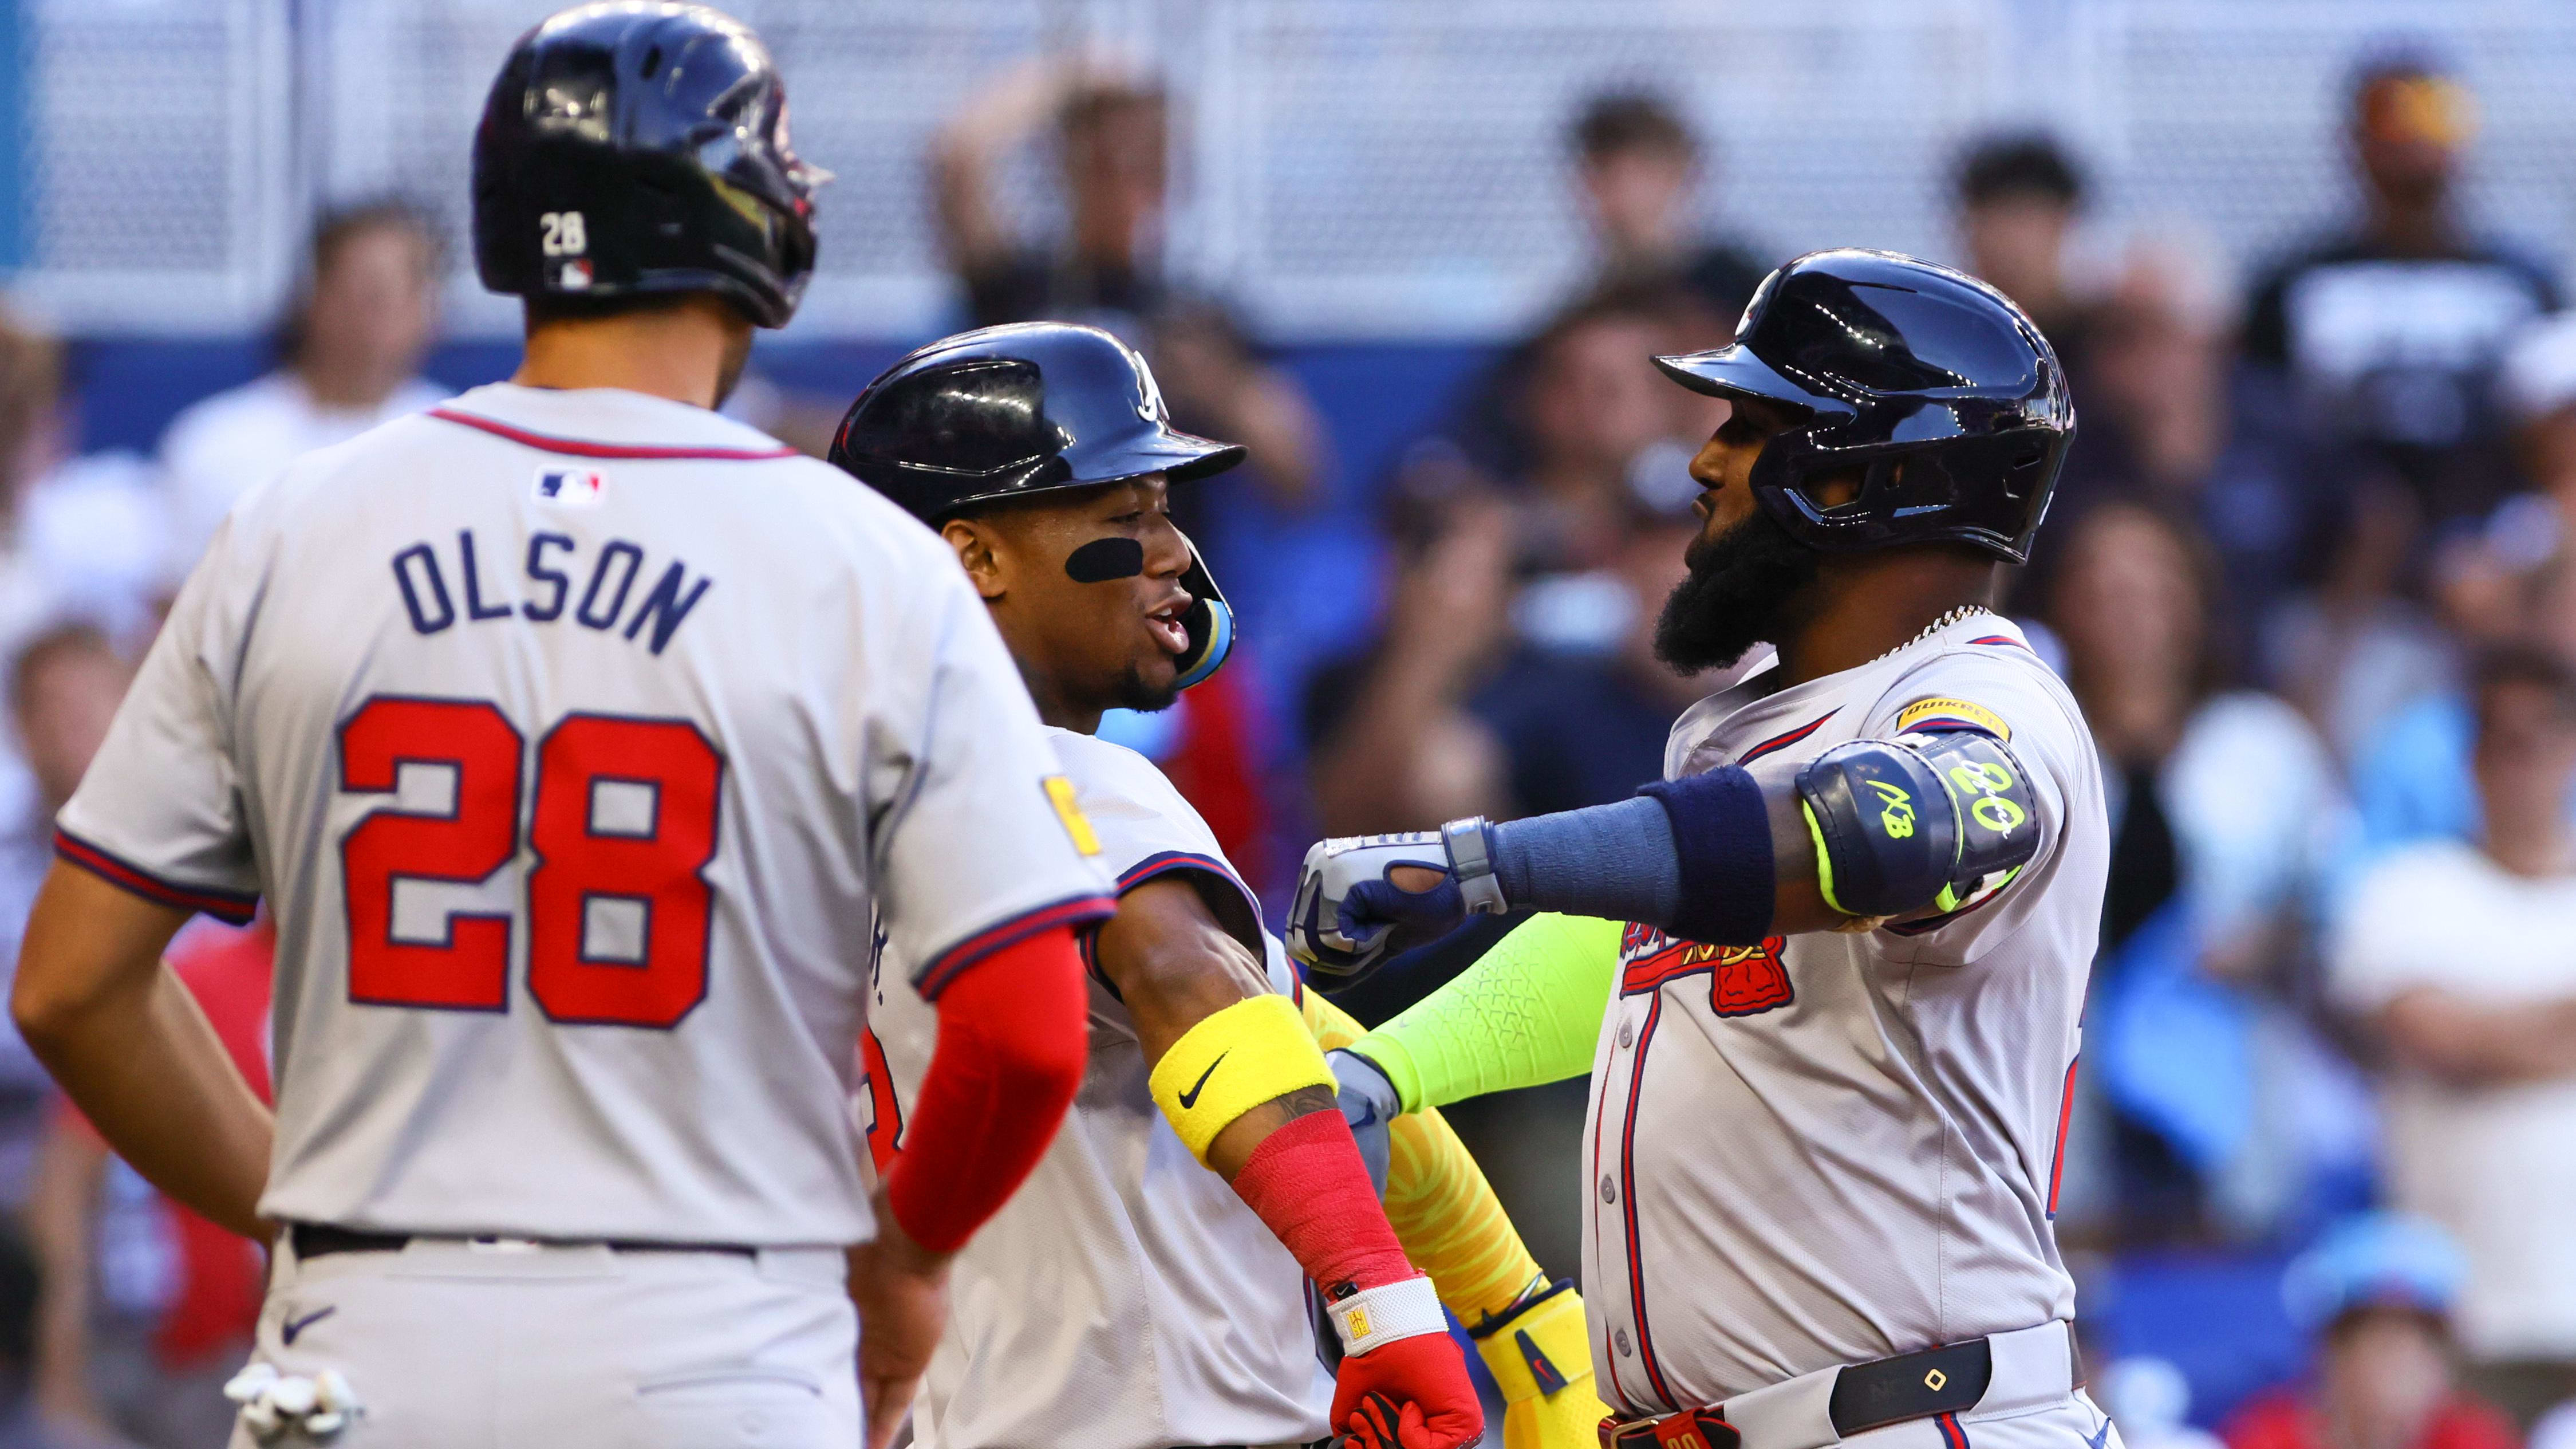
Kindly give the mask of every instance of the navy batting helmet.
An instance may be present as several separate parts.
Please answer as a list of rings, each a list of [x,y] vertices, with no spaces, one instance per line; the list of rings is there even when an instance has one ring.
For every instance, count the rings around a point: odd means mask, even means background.
[[[503,294],[582,298],[693,291],[721,294],[762,327],[780,327],[792,316],[816,259],[811,195],[829,175],[798,160],[789,144],[786,95],[775,65],[757,35],[736,20],[704,6],[620,0],[564,10],[521,36],[493,84],[475,139],[473,159],[474,251],[483,285]]]
[[[1819,550],[1848,551],[1932,541],[1971,543],[2014,563],[2025,562],[2075,429],[2074,407],[2054,352],[2024,312],[1991,286],[1952,269],[1893,253],[1845,248],[1802,255],[1765,278],[1747,308],[1732,346],[1655,361],[1670,377],[1703,394],[1764,399],[1796,409],[1800,420],[1767,441],[1750,474],[1756,500],[1792,537]],[[1806,490],[1812,478],[1856,467],[1864,471],[1858,496],[1828,508]]]
[[[978,329],[932,343],[901,359],[868,385],[850,406],[829,449],[829,459],[933,527],[964,508],[1162,474],[1174,482],[1210,476],[1244,461],[1246,449],[1174,430],[1146,360],[1106,331],[1070,323],[1035,322]],[[1191,644],[1179,661],[1178,687],[1186,688],[1213,673],[1232,646],[1234,618],[1193,543],[1191,565],[1179,582],[1195,601],[1181,619]]]

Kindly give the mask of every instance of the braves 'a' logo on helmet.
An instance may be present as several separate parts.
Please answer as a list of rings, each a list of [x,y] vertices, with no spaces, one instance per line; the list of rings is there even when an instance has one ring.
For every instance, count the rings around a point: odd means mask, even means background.
[[[1782,957],[1785,938],[1772,935],[1755,946],[1722,946],[1674,939],[1654,927],[1632,923],[1623,928],[1621,995],[1647,994],[1676,979],[1702,973],[1711,975],[1711,1007],[1721,1017],[1750,1016],[1791,1004],[1795,993]]]

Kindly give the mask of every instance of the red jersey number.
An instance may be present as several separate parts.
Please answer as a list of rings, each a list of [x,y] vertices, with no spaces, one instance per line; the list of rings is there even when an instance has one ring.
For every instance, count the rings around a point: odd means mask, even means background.
[[[723,757],[688,722],[577,714],[560,721],[538,746],[528,840],[537,860],[526,881],[529,992],[551,1019],[568,1023],[672,1028],[704,997],[713,895],[701,872],[715,854]],[[344,837],[342,852],[350,934],[352,999],[369,1004],[506,1011],[510,923],[508,915],[451,913],[443,942],[401,940],[392,935],[395,882],[404,879],[479,883],[518,856],[523,738],[490,703],[378,697],[341,728],[343,790],[390,794],[404,763],[450,766],[455,800],[445,815],[378,809]]]

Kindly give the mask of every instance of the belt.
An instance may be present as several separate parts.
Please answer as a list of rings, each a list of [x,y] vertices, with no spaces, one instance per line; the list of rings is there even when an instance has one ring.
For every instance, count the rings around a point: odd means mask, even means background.
[[[1657,1419],[1604,1419],[1599,1432],[1602,1449],[1817,1449],[1874,1429],[1923,1418],[1976,1411],[1987,1417],[2061,1400],[2084,1382],[2069,1324],[2057,1322],[1870,1362],[1816,1371],[1738,1395],[1715,1407],[1686,1409]]]
[[[713,1253],[757,1258],[759,1249],[745,1245],[672,1243],[635,1240],[559,1241],[469,1237],[457,1235],[418,1235],[357,1230],[326,1224],[297,1222],[288,1229],[296,1258],[308,1260],[339,1254],[369,1252],[399,1252],[415,1241],[446,1242],[530,1241],[553,1247],[601,1246],[620,1253]]]

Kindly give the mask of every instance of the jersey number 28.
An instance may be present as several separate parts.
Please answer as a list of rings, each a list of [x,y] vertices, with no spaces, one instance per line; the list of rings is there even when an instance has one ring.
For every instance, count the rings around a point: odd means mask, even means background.
[[[723,759],[703,734],[687,721],[576,713],[562,719],[537,743],[527,843],[536,860],[526,879],[528,991],[550,1020],[669,1029],[706,993],[712,892],[701,873],[715,853]],[[347,833],[341,843],[352,1001],[457,1010],[506,1011],[512,916],[449,912],[443,940],[402,939],[393,934],[396,881],[480,883],[518,857],[525,748],[522,734],[489,702],[379,696],[370,700],[340,727],[340,788],[353,793],[393,794],[403,764],[447,766],[454,774],[453,803],[444,815],[380,807]]]

